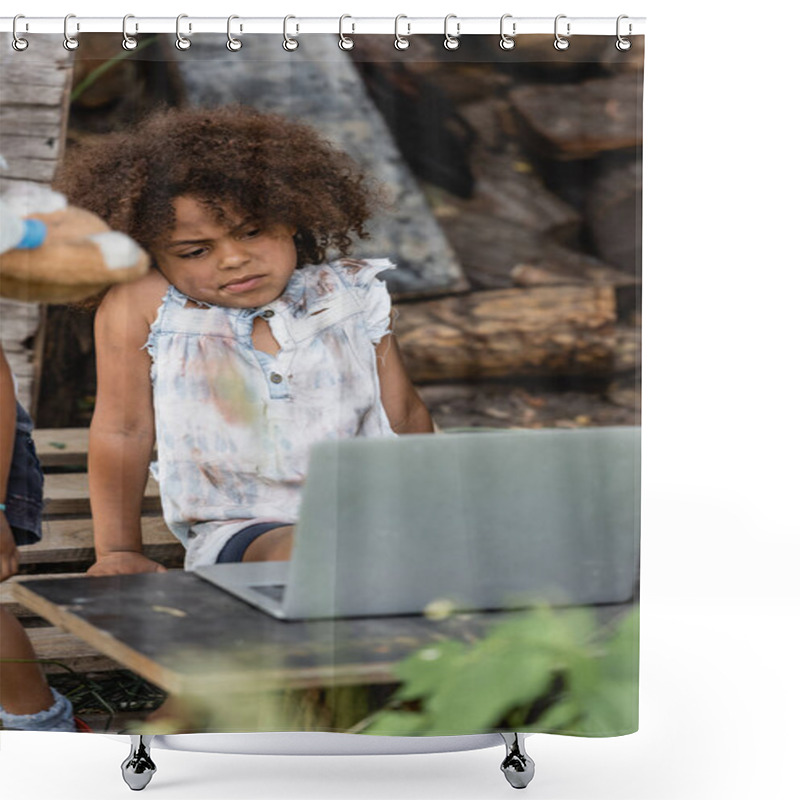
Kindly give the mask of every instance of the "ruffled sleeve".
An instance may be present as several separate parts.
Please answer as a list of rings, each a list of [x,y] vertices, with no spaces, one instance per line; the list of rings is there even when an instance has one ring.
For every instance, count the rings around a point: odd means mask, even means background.
[[[373,344],[377,344],[390,331],[391,313],[391,298],[385,281],[377,276],[390,269],[394,269],[396,265],[388,259],[374,259],[356,260],[344,259],[334,263],[345,284],[355,290],[364,311],[368,335]]]

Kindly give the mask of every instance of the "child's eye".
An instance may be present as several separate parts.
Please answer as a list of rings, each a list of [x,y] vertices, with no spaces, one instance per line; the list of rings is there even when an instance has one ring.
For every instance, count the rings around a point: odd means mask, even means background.
[[[185,259],[197,258],[205,254],[207,250],[206,248],[199,248],[190,252],[178,254],[178,258]]]
[[[243,238],[254,238],[262,233],[262,228],[253,228],[248,230],[243,233]]]

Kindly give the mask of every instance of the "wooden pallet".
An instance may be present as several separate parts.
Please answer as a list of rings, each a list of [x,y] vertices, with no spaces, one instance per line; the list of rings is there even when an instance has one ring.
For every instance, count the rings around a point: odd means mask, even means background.
[[[87,476],[88,429],[41,429],[34,432],[33,437],[45,474],[45,506],[42,541],[35,545],[19,548],[20,573],[0,585],[0,606],[14,614],[26,629],[39,658],[58,663],[44,663],[45,672],[63,672],[63,665],[78,672],[100,672],[122,668],[120,664],[102,654],[76,637],[57,628],[12,598],[12,584],[46,576],[50,578],[75,577],[84,573],[95,560],[95,555]],[[169,531],[160,514],[160,502],[157,484],[152,480],[148,482],[143,507],[142,529],[145,555],[171,568],[183,567],[184,548]]]

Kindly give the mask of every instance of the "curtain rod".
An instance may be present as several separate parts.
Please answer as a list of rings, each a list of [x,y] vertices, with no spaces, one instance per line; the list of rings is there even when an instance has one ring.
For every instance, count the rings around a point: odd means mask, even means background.
[[[287,17],[232,17],[230,24],[228,17],[200,17],[181,15],[179,19],[174,17],[140,17],[129,15],[125,26],[128,36],[159,33],[176,33],[177,27],[184,36],[200,33],[227,34],[229,29],[237,35],[260,34],[332,34],[356,35],[367,33],[410,36],[417,34],[450,34],[456,36],[501,33],[501,17],[461,17],[449,15],[447,21],[442,17],[358,17],[347,15],[342,17],[308,17],[291,15]],[[64,33],[66,24],[70,37],[85,33],[122,33],[123,17],[86,17],[72,14],[67,17],[29,17],[21,15],[17,19],[16,30],[18,35]],[[560,36],[593,35],[629,36],[644,35],[646,18],[622,15],[621,19],[614,17],[573,17],[559,14],[557,22]],[[555,34],[556,17],[517,17],[505,14],[502,23],[503,32],[509,36],[529,34]],[[14,29],[14,17],[0,17],[0,32],[11,33]]]

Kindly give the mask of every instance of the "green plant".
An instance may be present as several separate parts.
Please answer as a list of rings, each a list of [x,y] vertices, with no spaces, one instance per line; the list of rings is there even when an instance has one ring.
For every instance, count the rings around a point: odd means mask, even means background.
[[[420,650],[396,666],[396,674],[402,685],[385,708],[356,727],[361,732],[377,735],[446,735],[484,732],[495,729],[537,731],[603,736],[634,732],[638,723],[638,608],[630,612],[612,628],[600,626],[590,610],[538,608],[495,626],[486,637],[472,644],[448,639]]]

